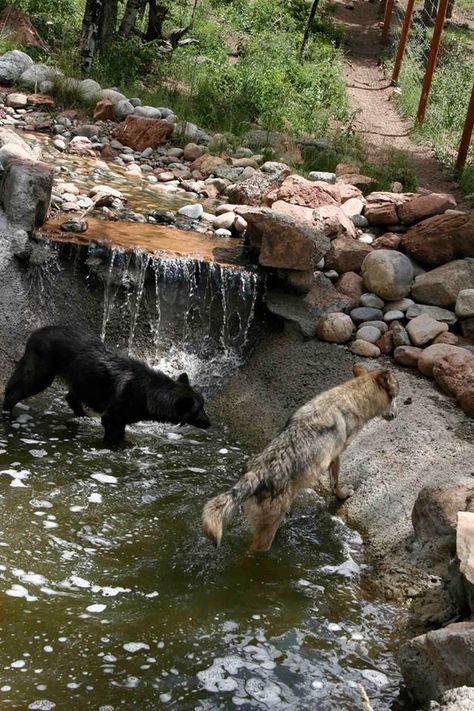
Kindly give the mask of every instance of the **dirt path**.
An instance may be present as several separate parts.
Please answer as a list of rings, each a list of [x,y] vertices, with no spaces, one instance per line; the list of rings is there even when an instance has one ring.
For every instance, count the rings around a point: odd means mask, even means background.
[[[342,0],[336,0],[337,10],[336,16],[346,27],[346,58],[344,69],[348,93],[352,109],[356,114],[353,126],[363,138],[372,160],[379,161],[391,150],[398,150],[407,154],[411,166],[417,175],[420,188],[436,191],[456,192],[454,182],[437,161],[429,147],[416,143],[411,136],[411,120],[402,118],[391,101],[393,90],[380,62],[383,50],[381,42],[381,19],[378,9],[379,3],[365,0],[355,0],[348,5]]]

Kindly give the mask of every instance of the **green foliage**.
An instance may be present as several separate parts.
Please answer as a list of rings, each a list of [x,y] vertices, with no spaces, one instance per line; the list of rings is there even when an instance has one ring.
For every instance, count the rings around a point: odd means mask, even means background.
[[[158,55],[156,42],[144,43],[138,36],[133,35],[126,39],[118,36],[114,40],[103,54],[95,57],[92,69],[92,77],[105,84],[119,86],[123,89],[134,87],[139,78],[153,71],[158,60]]]
[[[400,182],[403,186],[403,190],[407,192],[415,192],[418,187],[418,183],[415,171],[409,165],[406,152],[395,151],[390,151],[376,162],[368,161],[361,164],[361,173],[370,176],[376,181],[375,190],[385,191],[389,191],[393,182]]]
[[[440,48],[438,64],[434,76],[425,118],[423,125],[415,127],[415,135],[418,139],[431,145],[438,157],[449,167],[453,166],[463,128],[472,87],[472,78],[474,74],[474,56],[472,48],[474,39],[474,33],[445,30]],[[403,62],[399,80],[399,92],[393,96],[400,110],[412,117],[416,117],[426,64],[426,59],[432,30],[427,31],[417,25],[416,34],[412,35]],[[469,185],[473,179],[469,175],[461,182],[464,186]]]

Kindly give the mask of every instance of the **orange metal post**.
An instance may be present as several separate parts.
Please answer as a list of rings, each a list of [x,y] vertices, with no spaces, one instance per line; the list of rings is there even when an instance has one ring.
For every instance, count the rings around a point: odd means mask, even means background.
[[[392,83],[396,83],[398,79],[406,46],[409,31],[411,24],[415,2],[415,0],[408,0],[404,21],[401,33],[392,75]]]
[[[393,14],[394,0],[386,0],[385,10],[384,23],[382,33],[382,39],[385,43],[387,41],[392,15]]]
[[[470,101],[467,113],[462,136],[459,148],[457,159],[455,166],[455,175],[459,176],[462,172],[465,164],[468,153],[474,125],[474,83],[473,85]]]
[[[436,66],[441,38],[447,11],[449,0],[440,0],[431,46],[420,99],[417,115],[417,121],[420,125],[423,123],[431,87],[433,76]]]

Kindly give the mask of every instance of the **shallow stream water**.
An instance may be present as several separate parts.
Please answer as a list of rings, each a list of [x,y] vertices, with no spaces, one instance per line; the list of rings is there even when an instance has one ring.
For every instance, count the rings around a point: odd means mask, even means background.
[[[216,551],[200,532],[200,510],[206,498],[231,486],[250,454],[218,423],[208,432],[149,424],[130,427],[126,447],[114,453],[101,447],[102,430],[98,418],[72,418],[59,391],[50,390],[30,402],[0,424],[0,584],[1,594],[0,643],[0,708],[5,709],[153,709],[167,707],[180,709],[281,708],[304,709],[364,709],[357,685],[362,682],[377,709],[388,709],[397,694],[398,674],[389,648],[395,611],[365,598],[359,586],[363,557],[360,538],[327,512],[321,501],[309,492],[301,498],[269,554],[253,557],[247,554],[248,535],[239,516],[229,528],[221,549]]]

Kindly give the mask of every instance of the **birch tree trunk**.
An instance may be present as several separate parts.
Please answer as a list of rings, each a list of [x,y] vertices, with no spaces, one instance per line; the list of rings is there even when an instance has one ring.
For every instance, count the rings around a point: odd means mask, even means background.
[[[127,0],[127,2],[123,18],[120,26],[119,33],[122,37],[128,37],[134,29],[138,14],[144,7],[146,3],[146,0]]]
[[[86,73],[90,71],[99,36],[100,25],[104,0],[87,0],[82,25],[80,48],[80,70]]]

